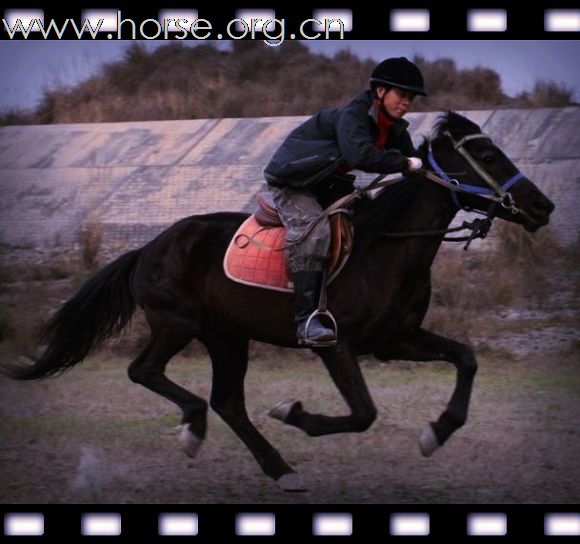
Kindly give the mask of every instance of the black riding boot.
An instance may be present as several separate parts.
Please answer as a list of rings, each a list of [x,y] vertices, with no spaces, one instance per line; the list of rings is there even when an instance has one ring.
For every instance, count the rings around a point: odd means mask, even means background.
[[[296,315],[298,343],[302,345],[330,345],[336,342],[336,336],[334,330],[325,326],[317,315],[308,321],[310,317],[318,307],[320,293],[320,289],[322,284],[323,273],[314,271],[302,271],[293,273],[294,287],[294,296]]]

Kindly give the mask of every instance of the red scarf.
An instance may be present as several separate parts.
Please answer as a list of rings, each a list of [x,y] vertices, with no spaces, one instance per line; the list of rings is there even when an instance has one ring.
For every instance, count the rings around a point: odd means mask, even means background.
[[[387,115],[379,101],[375,101],[375,106],[377,113],[377,119],[378,135],[374,145],[380,149],[383,149],[388,141],[389,131],[393,124],[393,122]],[[341,175],[345,174],[352,170],[352,167],[345,163],[336,168],[335,173]]]
[[[379,132],[375,145],[380,149],[384,148],[387,142],[389,134],[389,131],[393,124],[393,122],[388,116],[379,102],[375,102],[378,114],[377,119],[377,124]]]

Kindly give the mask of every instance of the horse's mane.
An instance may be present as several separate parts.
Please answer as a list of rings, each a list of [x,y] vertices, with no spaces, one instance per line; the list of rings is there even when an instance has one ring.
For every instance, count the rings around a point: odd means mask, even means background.
[[[421,186],[425,183],[424,178],[410,178],[403,182],[387,187],[373,200],[364,197],[355,204],[353,222],[355,230],[355,242],[353,246],[353,258],[356,254],[361,255],[382,233],[395,230],[398,223],[405,214],[420,193]],[[449,132],[456,140],[469,134],[480,133],[481,130],[479,126],[465,117],[453,111],[448,111],[439,116],[433,128],[432,139],[440,138]],[[430,141],[430,137],[424,137],[417,150],[425,165]]]
[[[456,140],[470,134],[482,133],[480,127],[475,123],[463,116],[453,111],[450,110],[439,116],[437,121],[434,126],[433,131],[433,137],[436,138],[441,136],[449,132]]]

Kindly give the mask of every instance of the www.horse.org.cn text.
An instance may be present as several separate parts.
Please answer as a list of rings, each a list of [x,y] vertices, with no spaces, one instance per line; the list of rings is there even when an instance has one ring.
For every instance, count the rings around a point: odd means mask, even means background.
[[[339,18],[311,18],[301,21],[295,30],[291,31],[286,27],[285,18],[236,18],[229,21],[223,29],[217,29],[209,20],[201,18],[192,19],[180,18],[146,19],[142,21],[136,21],[130,18],[122,18],[121,10],[117,10],[116,20],[95,19],[85,18],[79,27],[74,19],[67,19],[58,22],[52,19],[46,25],[43,19],[37,18],[8,20],[2,19],[4,28],[10,39],[19,38],[27,39],[31,32],[40,32],[44,39],[61,39],[75,36],[79,39],[97,39],[99,32],[111,31],[106,38],[119,40],[190,39],[204,40],[211,39],[230,39],[237,40],[244,39],[261,40],[269,46],[279,46],[287,40],[302,39],[310,40],[323,39],[344,39],[345,23]]]

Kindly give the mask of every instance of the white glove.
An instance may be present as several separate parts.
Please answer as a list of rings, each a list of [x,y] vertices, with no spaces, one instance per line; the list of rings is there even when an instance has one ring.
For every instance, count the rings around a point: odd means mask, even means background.
[[[403,170],[403,172],[415,172],[421,169],[423,165],[421,159],[416,157],[411,157],[407,158],[407,164]]]

